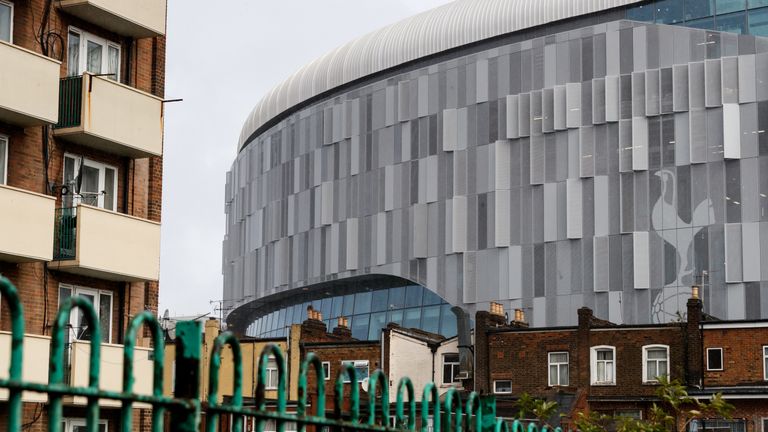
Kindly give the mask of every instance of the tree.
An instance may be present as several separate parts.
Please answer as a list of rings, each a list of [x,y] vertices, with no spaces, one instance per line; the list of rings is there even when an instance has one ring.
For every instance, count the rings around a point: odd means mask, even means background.
[[[516,406],[518,410],[517,418],[522,419],[536,419],[539,425],[546,425],[550,426],[548,421],[555,413],[558,407],[557,402],[532,397],[529,393],[522,393],[516,403]]]

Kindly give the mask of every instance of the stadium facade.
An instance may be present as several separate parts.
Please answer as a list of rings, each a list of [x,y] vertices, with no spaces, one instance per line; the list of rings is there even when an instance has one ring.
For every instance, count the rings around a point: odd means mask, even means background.
[[[313,304],[329,322],[341,315],[350,317],[355,338],[377,338],[380,327],[389,321],[451,335],[457,326],[450,305],[472,312],[493,301],[525,310],[533,326],[574,325],[577,307],[589,306],[597,316],[619,323],[665,322],[680,319],[692,284],[701,284],[706,312],[725,319],[768,318],[768,245],[768,38],[768,0],[669,0],[652,2],[624,0],[458,0],[359,38],[311,63],[279,85],[258,104],[243,127],[238,155],[226,179],[227,230],[223,255],[224,294],[230,328],[255,336],[281,336],[289,324],[306,319],[306,307]]]

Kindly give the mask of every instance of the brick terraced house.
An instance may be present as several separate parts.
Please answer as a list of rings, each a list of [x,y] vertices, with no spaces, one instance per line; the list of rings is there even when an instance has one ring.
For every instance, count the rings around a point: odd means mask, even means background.
[[[508,323],[502,314],[481,311],[476,314],[475,374],[475,390],[497,395],[498,415],[511,418],[517,413],[513,403],[523,394],[558,402],[563,426],[572,426],[575,413],[594,411],[609,415],[647,418],[653,403],[660,401],[656,395],[659,375],[683,382],[694,397],[704,399],[720,391],[736,408],[731,419],[704,419],[691,426],[691,430],[749,432],[768,431],[768,321],[721,321],[702,312],[702,301],[695,296],[687,301],[687,315],[683,321],[664,324],[632,325],[618,325],[595,317],[591,309],[585,307],[578,309],[578,327],[531,328],[521,319]],[[559,423],[561,418],[553,417],[551,421]]]
[[[156,312],[158,299],[163,150],[163,103],[165,80],[166,0],[0,0],[0,272],[19,289],[25,312],[24,380],[47,383],[50,336],[59,304],[70,295],[86,296],[94,304],[102,332],[100,387],[106,390],[121,390],[123,336],[130,319],[142,310]],[[77,387],[87,384],[91,329],[78,311],[70,317],[69,340],[65,361],[69,383]],[[138,393],[151,393],[150,341],[147,333],[140,335],[134,366]],[[46,395],[26,393],[22,423],[30,431],[46,429]],[[85,398],[66,397],[64,412],[64,432],[84,430]],[[7,376],[10,344],[10,317],[6,303],[0,311],[0,376]],[[117,430],[118,402],[102,400],[100,432]],[[147,430],[151,419],[149,407],[135,404],[134,429]],[[0,393],[0,425],[7,419],[7,393]]]

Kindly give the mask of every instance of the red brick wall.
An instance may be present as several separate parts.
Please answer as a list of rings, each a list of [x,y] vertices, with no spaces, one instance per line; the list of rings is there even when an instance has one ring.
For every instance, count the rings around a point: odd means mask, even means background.
[[[723,371],[709,371],[705,369],[705,386],[728,386],[751,385],[764,385],[768,384],[764,377],[763,362],[763,346],[768,346],[768,327],[761,328],[751,328],[705,329],[703,332],[705,356],[707,348],[723,348]]]
[[[70,153],[114,166],[118,171],[117,211],[160,222],[162,191],[162,157],[134,160],[91,148],[76,145],[54,138],[49,127],[48,158],[47,168],[43,157],[44,127],[21,128],[11,125],[0,123],[0,134],[9,135],[8,166],[8,185],[40,193],[53,195],[45,181],[46,169],[49,181],[60,184],[63,178],[63,158],[65,153]],[[38,53],[43,52],[37,36],[46,4],[51,3],[49,24],[50,44],[48,56],[61,61],[61,76],[65,76],[67,69],[67,30],[72,26],[119,44],[121,48],[121,82],[164,98],[165,70],[165,37],[134,40],[121,36],[62,12],[55,1],[37,0],[11,0],[14,4],[13,43]],[[63,283],[110,291],[113,296],[112,343],[122,343],[120,323],[125,327],[132,316],[145,309],[157,312],[159,284],[155,282],[141,283],[123,283],[85,277],[49,270],[44,263],[16,263],[0,262],[0,274],[9,278],[19,289],[25,311],[26,333],[49,334],[57,311],[59,284]],[[0,312],[0,330],[9,330],[8,307],[3,303]],[[141,429],[141,416],[145,415],[144,428],[148,428],[149,418],[143,410],[135,410],[134,429]],[[34,420],[34,404],[26,404],[24,422]],[[31,429],[41,429],[45,426],[44,414]],[[104,410],[108,417],[117,411]],[[147,345],[149,340],[140,340],[139,345]],[[62,206],[62,199],[58,197],[56,206]],[[5,422],[0,420],[0,431],[5,427]],[[118,430],[116,422],[108,430]],[[0,419],[4,408],[0,403]]]

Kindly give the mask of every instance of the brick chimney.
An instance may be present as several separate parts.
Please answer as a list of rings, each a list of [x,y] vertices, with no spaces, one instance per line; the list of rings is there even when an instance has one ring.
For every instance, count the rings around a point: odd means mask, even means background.
[[[315,311],[312,306],[308,306],[307,311],[307,318],[301,325],[302,341],[317,341],[325,339],[327,331],[327,326],[322,320],[322,315],[320,311]]]
[[[333,329],[333,334],[341,339],[348,340],[352,340],[352,335],[351,330],[349,327],[349,318],[342,316],[338,318],[337,327]]]
[[[687,303],[687,313],[685,337],[686,337],[686,356],[687,360],[686,369],[686,383],[690,386],[694,386],[698,387],[702,385],[703,373],[703,358],[702,337],[700,325],[702,320],[702,316],[703,304],[700,298],[700,287],[695,284],[692,288],[692,294]]]
[[[585,307],[580,307],[578,311],[577,351],[576,359],[577,363],[577,383],[570,384],[586,389],[587,394],[589,393],[590,375],[590,331],[594,317],[592,309]]]
[[[465,390],[474,390],[481,394],[487,394],[491,393],[491,387],[489,370],[489,353],[488,330],[498,328],[507,327],[506,319],[502,305],[495,303],[491,303],[490,311],[476,311],[474,343],[475,349],[473,389],[467,389],[465,385]]]

